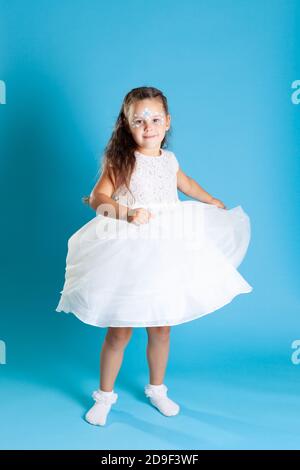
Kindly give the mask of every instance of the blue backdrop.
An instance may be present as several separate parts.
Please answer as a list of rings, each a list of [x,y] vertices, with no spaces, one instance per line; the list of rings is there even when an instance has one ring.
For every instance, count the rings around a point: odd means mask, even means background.
[[[299,182],[300,106],[291,99],[293,82],[300,79],[299,37],[300,3],[296,0],[198,0],[151,2],[113,0],[108,3],[94,0],[0,1],[0,79],[6,88],[6,103],[0,104],[1,180],[1,313],[0,336],[2,351],[0,402],[1,412],[0,448],[173,449],[250,448],[299,448],[299,400],[300,366],[292,361],[292,342],[300,338],[299,306]],[[182,405],[182,413],[175,418],[166,418],[149,405],[142,388],[148,381],[145,329],[136,329],[126,351],[115,389],[120,396],[105,428],[89,426],[82,417],[92,402],[90,394],[98,384],[99,353],[106,330],[83,324],[73,316],[55,312],[63,282],[68,237],[94,216],[94,212],[81,203],[81,196],[89,193],[96,181],[99,159],[110,136],[124,96],[131,89],[139,86],[155,86],[163,91],[169,102],[173,128],[169,148],[174,151],[183,170],[229,208],[240,204],[251,218],[252,236],[247,256],[238,270],[255,289],[248,295],[240,295],[223,308],[197,320],[172,327],[170,356],[165,381],[172,397]]]

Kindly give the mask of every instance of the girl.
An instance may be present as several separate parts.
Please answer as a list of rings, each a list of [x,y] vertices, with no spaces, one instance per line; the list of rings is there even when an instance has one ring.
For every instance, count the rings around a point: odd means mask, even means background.
[[[252,292],[252,288],[237,270],[246,253],[250,239],[250,219],[239,205],[228,211],[222,201],[206,192],[197,182],[183,172],[174,153],[167,149],[166,140],[171,122],[167,100],[161,91],[152,87],[140,87],[130,91],[125,97],[111,137],[105,150],[101,176],[89,196],[84,199],[96,212],[96,216],[69,238],[64,285],[56,311],[72,312],[83,322],[108,329],[100,356],[100,386],[92,395],[95,402],[86,415],[86,420],[93,425],[104,425],[112,405],[119,396],[114,391],[114,384],[121,366],[125,348],[131,337],[133,327],[146,327],[148,336],[147,355],[150,379],[144,390],[151,403],[165,416],[177,415],[181,407],[167,396],[167,386],[163,383],[168,357],[171,326],[190,321],[221,308],[239,294]],[[181,201],[178,197],[177,189],[195,200]]]

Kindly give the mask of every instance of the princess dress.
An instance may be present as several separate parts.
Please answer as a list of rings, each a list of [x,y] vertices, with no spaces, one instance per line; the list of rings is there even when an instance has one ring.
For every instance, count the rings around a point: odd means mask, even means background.
[[[130,181],[131,194],[123,184],[112,195],[113,199],[131,208],[144,207],[155,215],[147,223],[139,225],[97,213],[95,217],[83,226],[69,238],[63,290],[56,311],[75,314],[84,323],[101,327],[138,327],[174,325],[190,321],[219,309],[239,294],[252,292],[252,288],[237,270],[247,251],[250,240],[250,218],[239,205],[229,210],[195,200],[182,201],[178,198],[177,183],[178,160],[173,152],[163,149],[160,156],[147,156],[135,151],[136,165]]]

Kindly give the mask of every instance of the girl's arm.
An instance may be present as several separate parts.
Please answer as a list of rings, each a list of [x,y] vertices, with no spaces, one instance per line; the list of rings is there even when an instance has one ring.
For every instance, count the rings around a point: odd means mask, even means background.
[[[209,203],[212,201],[213,197],[200,186],[195,180],[188,176],[179,168],[177,175],[177,188],[186,195],[199,200],[202,202]]]
[[[118,203],[113,199],[111,197],[114,191],[114,185],[108,174],[106,170],[104,170],[101,176],[96,184],[93,189],[89,197],[89,205],[99,214],[119,219],[128,220],[128,215],[129,208],[125,206]]]
[[[206,191],[192,178],[188,176],[179,168],[177,174],[177,188],[182,192],[188,196],[198,200],[202,202],[215,205],[221,208],[225,208],[225,205],[220,200],[215,198]]]

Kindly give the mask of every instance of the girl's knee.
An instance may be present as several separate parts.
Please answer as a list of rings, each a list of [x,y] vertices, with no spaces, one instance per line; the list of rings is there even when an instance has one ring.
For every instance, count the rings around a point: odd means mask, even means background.
[[[168,339],[170,334],[171,328],[170,326],[159,326],[157,327],[151,327],[147,328],[148,336],[164,340]]]
[[[111,344],[115,346],[116,345],[123,345],[127,344],[127,343],[131,337],[132,333],[132,327],[109,327],[106,337],[106,340]]]

